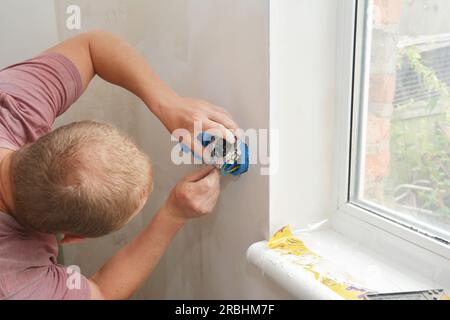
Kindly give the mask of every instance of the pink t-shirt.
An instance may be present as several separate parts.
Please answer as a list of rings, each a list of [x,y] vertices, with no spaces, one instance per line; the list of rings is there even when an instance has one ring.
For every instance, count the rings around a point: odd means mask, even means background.
[[[73,102],[77,100],[82,91],[82,84],[81,77],[75,65],[65,56],[55,53],[46,53],[34,58],[8,67],[0,71],[0,148],[16,150],[25,144],[33,142],[50,131],[55,118],[67,110]],[[90,299],[90,293],[89,283],[86,278],[77,273],[73,273],[73,268],[67,268],[56,263],[58,249],[55,235],[27,232],[15,220],[12,216],[0,212],[0,299]]]

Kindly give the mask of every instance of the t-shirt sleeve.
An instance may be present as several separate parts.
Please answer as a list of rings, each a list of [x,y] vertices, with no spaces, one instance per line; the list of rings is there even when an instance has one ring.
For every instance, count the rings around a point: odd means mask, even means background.
[[[52,52],[42,54],[34,58],[8,67],[0,71],[0,147],[13,148],[18,148],[27,143],[33,142],[50,131],[56,117],[63,113],[78,99],[82,92],[82,82],[80,74],[77,68],[68,58],[61,54]]]
[[[89,300],[91,297],[90,286],[86,277],[81,274],[77,268],[61,266],[62,265],[54,265],[49,267],[49,271],[45,280],[48,291],[48,295],[45,299],[60,300]]]
[[[63,266],[56,264],[48,266],[44,267],[33,268],[33,270],[28,270],[30,279],[27,285],[12,295],[7,299],[18,300],[91,300],[91,292],[88,279],[81,274],[77,268]]]

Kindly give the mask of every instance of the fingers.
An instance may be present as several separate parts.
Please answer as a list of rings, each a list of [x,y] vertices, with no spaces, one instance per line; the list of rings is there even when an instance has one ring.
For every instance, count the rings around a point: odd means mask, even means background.
[[[176,129],[170,126],[170,131],[174,134],[179,129],[184,129],[184,133],[180,133],[183,137],[177,137],[183,144],[191,149],[196,159],[202,159],[205,164],[212,164],[211,153],[212,150],[205,148],[199,140],[197,131],[209,133],[217,138],[221,138],[233,145],[236,141],[236,137],[241,138],[241,131],[229,112],[222,108],[203,100],[184,98],[183,101],[184,106],[181,111],[176,114],[179,119]]]
[[[215,111],[215,112],[225,115],[229,117],[231,117],[231,114],[225,109],[221,107],[211,104],[209,104],[209,107]]]
[[[207,123],[210,128],[220,130],[224,139],[230,143],[235,143],[235,137],[241,138],[240,129],[238,124],[234,121],[231,115],[225,110],[219,107],[215,107],[219,110],[214,109],[216,110],[208,115],[208,117],[211,121]]]
[[[239,129],[239,127],[229,114],[226,114],[218,112],[214,112],[210,114],[209,113],[208,118],[217,123],[220,124],[228,129],[233,130]]]
[[[209,166],[205,166],[187,176],[178,182],[172,191],[167,201],[170,207],[169,214],[185,219],[197,218],[203,216],[212,212],[218,200],[220,192],[220,176],[217,170],[213,167]]]
[[[203,166],[202,168],[192,173],[185,177],[186,180],[191,182],[195,182],[201,180],[206,177],[208,177],[212,172],[216,171],[214,166]]]
[[[213,104],[207,101],[202,101],[201,109],[202,107],[205,111],[218,113],[231,118],[231,114],[225,109],[219,106]]]
[[[212,212],[216,204],[219,197],[220,191],[220,175],[218,170],[214,170],[209,173],[203,178],[195,182],[197,191],[198,189],[199,191],[201,211],[204,213],[208,213]]]
[[[233,132],[220,123],[214,121],[208,120],[204,123],[204,127],[208,130],[215,131],[219,133],[220,133],[221,138],[225,139],[228,142],[232,144],[235,143],[235,136]]]
[[[212,188],[218,186],[220,183],[220,175],[218,171],[219,170],[213,170],[208,173],[202,178],[198,180],[198,181],[202,180],[200,181],[204,183],[209,187]]]
[[[226,110],[220,107],[211,104],[207,104],[207,116],[210,121],[203,124],[208,129],[217,129],[222,133],[222,137],[230,143],[235,143],[235,136],[232,131],[239,129],[238,125],[233,119],[230,113]]]

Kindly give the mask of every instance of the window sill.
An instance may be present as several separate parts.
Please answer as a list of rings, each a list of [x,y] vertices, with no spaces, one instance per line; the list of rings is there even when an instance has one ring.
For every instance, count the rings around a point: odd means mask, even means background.
[[[413,291],[443,288],[437,284],[412,271],[383,258],[330,229],[326,229],[305,234],[296,235],[309,249],[327,261],[328,267],[332,267],[329,274],[336,273],[340,276],[344,274],[350,278],[352,282],[344,281],[361,288],[365,288],[375,292],[392,292]],[[335,300],[344,299],[342,295],[337,293],[322,281],[316,278],[315,274],[305,268],[305,264],[297,256],[283,253],[278,250],[269,249],[266,241],[261,241],[250,246],[247,252],[247,260],[255,266],[298,299],[331,299]],[[450,291],[446,288],[447,295]]]

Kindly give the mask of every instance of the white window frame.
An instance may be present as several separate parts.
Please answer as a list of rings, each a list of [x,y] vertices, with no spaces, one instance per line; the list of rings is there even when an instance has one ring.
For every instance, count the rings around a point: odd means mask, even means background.
[[[390,238],[383,246],[398,250],[408,247],[413,249],[419,247],[426,250],[432,256],[439,256],[440,261],[446,261],[448,265],[450,258],[450,245],[414,230],[410,227],[363,208],[351,202],[349,190],[354,187],[350,178],[350,161],[356,161],[357,152],[351,152],[356,150],[357,138],[357,130],[352,130],[353,123],[362,115],[358,114],[364,104],[359,102],[361,95],[361,64],[364,47],[364,11],[368,0],[347,0],[339,2],[337,50],[336,118],[337,134],[336,153],[337,158],[335,163],[337,176],[337,182],[335,198],[337,206],[337,211],[332,217],[332,224],[334,229],[351,237],[355,237],[361,241],[371,242],[367,239],[360,239],[379,235],[378,240]],[[366,225],[371,230],[371,234],[363,234],[356,229]],[[390,237],[383,237],[381,233],[385,234],[390,233]],[[367,32],[369,38],[372,32]],[[358,139],[365,139],[364,135]],[[371,41],[366,37],[365,41]],[[370,49],[370,45],[365,47]]]

